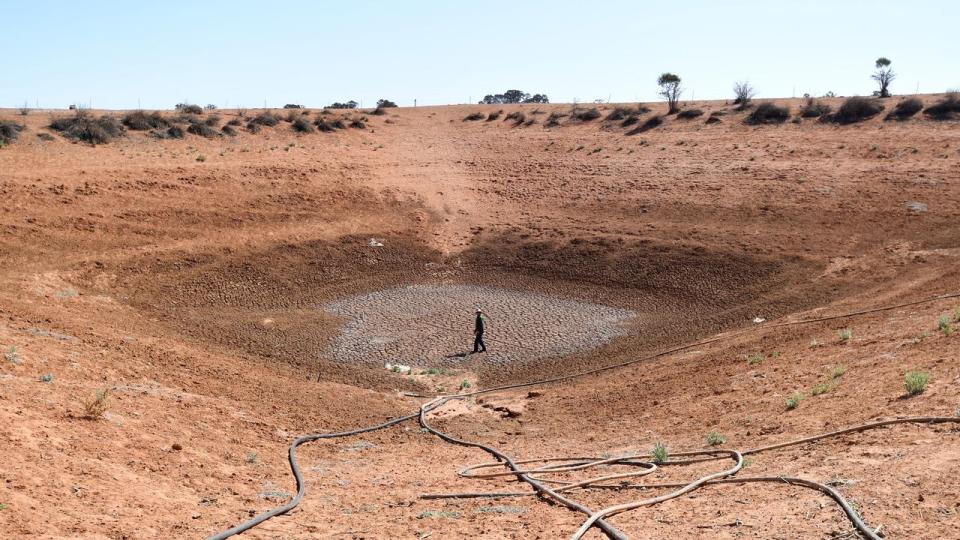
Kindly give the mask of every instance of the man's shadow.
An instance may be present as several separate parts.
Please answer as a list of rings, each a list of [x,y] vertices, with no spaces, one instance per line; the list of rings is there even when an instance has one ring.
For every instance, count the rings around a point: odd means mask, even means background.
[[[459,353],[454,353],[449,355],[445,355],[444,358],[464,358],[470,355],[470,353],[468,352],[457,352]]]

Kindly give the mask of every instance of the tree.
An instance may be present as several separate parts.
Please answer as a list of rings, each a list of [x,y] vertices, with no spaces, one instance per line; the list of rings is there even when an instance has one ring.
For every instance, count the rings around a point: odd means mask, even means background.
[[[523,103],[550,103],[547,95],[538,93],[523,100]]]
[[[386,108],[397,107],[397,104],[387,99],[379,99],[377,102],[377,108]]]
[[[681,78],[674,74],[668,72],[663,74],[658,78],[657,83],[661,88],[660,95],[667,99],[669,107],[668,114],[675,114],[679,109],[677,104],[682,91],[680,86]]]
[[[755,95],[756,91],[748,81],[742,81],[734,83],[733,88],[735,95],[734,104],[739,105],[741,109],[749,106],[752,99]]]
[[[890,97],[889,86],[892,81],[897,77],[890,67],[892,62],[888,59],[884,57],[881,57],[876,60],[875,65],[877,71],[870,77],[879,84],[880,88],[876,95],[882,98]]]

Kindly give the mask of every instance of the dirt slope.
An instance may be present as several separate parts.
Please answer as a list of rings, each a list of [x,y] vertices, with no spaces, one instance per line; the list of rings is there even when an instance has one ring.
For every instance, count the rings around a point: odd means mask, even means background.
[[[105,146],[69,142],[47,128],[51,115],[1,110],[0,119],[26,124],[18,140],[0,150],[0,444],[8,458],[0,466],[0,537],[202,538],[282,501],[295,489],[286,464],[286,446],[299,433],[355,428],[411,412],[423,401],[401,393],[448,391],[465,379],[480,388],[610,365],[723,332],[754,327],[753,318],[790,319],[850,311],[960,290],[960,123],[916,119],[886,123],[881,116],[846,127],[812,120],[754,127],[723,102],[705,102],[705,115],[638,134],[604,118],[614,106],[600,105],[601,119],[545,127],[552,113],[569,113],[570,105],[466,106],[390,110],[385,116],[368,116],[365,128],[295,135],[287,123],[234,137],[158,139],[134,130]],[[454,404],[437,413],[436,424],[453,433],[493,445],[514,456],[646,454],[658,439],[674,450],[704,448],[706,433],[717,432],[739,449],[782,441],[872,419],[912,415],[954,415],[960,405],[959,337],[938,330],[938,316],[952,317],[960,302],[946,300],[848,319],[753,332],[602,375]],[[517,483],[457,479],[456,470],[489,459],[483,452],[451,446],[408,424],[367,436],[309,445],[300,454],[309,494],[300,508],[249,533],[254,538],[532,538],[562,538],[578,528],[583,516],[536,499],[422,501],[418,493],[517,489]],[[593,351],[505,366],[478,361],[437,375],[403,376],[375,366],[335,363],[327,352],[343,321],[317,307],[353,294],[412,284],[465,284],[514,289],[598,303],[638,312],[623,336]],[[755,456],[749,474],[790,474],[835,483],[888,538],[957,538],[960,430],[904,425]],[[851,531],[835,504],[811,491],[771,485],[710,486],[682,498],[610,520],[633,537],[828,538]],[[649,495],[625,490],[577,495],[593,509]],[[80,402],[110,387],[109,410],[101,420],[84,419]],[[927,371],[932,381],[920,396],[904,397],[904,372]],[[689,479],[706,468],[665,471],[661,478]],[[501,110],[497,120],[463,121],[468,114]],[[785,398],[799,391],[804,397],[797,408],[786,411]],[[470,342],[471,304],[459,322]],[[518,110],[530,126],[502,120]],[[221,111],[223,123],[239,112]],[[720,123],[704,123],[717,110]]]

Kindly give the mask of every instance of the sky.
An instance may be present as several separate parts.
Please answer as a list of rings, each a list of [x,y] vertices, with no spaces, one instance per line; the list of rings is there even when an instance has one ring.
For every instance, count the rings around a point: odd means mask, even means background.
[[[761,99],[821,94],[868,95],[876,88],[870,77],[877,57],[889,57],[897,77],[891,88],[894,94],[932,93],[960,87],[960,0],[864,1],[688,0],[684,2],[627,0],[482,2],[453,0],[227,1],[96,1],[0,0],[4,50],[0,57],[0,107],[64,108],[73,103],[107,109],[167,109],[182,101],[221,107],[280,107],[289,102],[314,107],[351,99],[370,107],[381,97],[405,106],[468,103],[512,88],[547,94],[552,102],[608,100],[615,102],[658,100],[656,78],[666,70],[681,75],[685,100],[728,99],[734,81],[749,80]]]

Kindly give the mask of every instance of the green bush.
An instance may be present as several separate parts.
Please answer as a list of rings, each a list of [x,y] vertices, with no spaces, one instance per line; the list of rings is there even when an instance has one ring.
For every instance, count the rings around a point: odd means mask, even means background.
[[[804,396],[798,392],[790,395],[786,400],[786,407],[788,410],[792,410],[798,407]]]
[[[668,460],[669,456],[668,450],[666,445],[660,441],[656,441],[651,451],[651,457],[653,462],[657,464],[663,464]]]
[[[633,135],[651,130],[663,124],[664,123],[663,116],[659,115],[655,115],[647,119],[644,123],[637,127],[625,133],[629,136]]]
[[[905,387],[908,394],[912,396],[918,395],[924,392],[927,385],[930,379],[929,373],[918,371],[910,371],[905,374]]]

